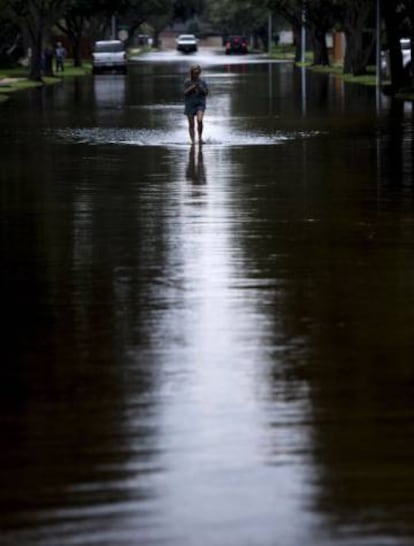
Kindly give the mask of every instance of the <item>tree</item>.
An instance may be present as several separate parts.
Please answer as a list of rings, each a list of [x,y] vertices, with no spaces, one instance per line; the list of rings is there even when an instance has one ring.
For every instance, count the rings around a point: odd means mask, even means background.
[[[2,30],[0,37],[0,66],[4,66],[16,63],[19,58],[23,56],[22,49],[22,34],[17,24],[8,17],[6,11],[2,9],[2,4],[0,0],[0,27]]]
[[[239,33],[248,35],[254,33],[262,34],[262,30],[267,20],[268,10],[265,3],[256,2],[253,0],[211,0],[208,6],[208,14],[210,22],[224,35]]]
[[[36,81],[41,81],[42,77],[42,53],[45,46],[45,42],[49,39],[49,34],[52,27],[59,19],[68,3],[68,0],[2,0],[5,10],[12,20],[19,24],[23,32],[27,33],[31,50],[29,79]]]
[[[305,24],[311,35],[313,52],[313,64],[318,65],[329,65],[329,58],[326,40],[326,35],[334,26],[340,17],[343,0],[269,0],[269,8],[273,11],[282,15],[293,26],[297,39],[297,48],[296,57],[299,61],[300,53],[300,43],[299,41],[302,24]],[[302,14],[306,15],[303,23],[302,19]]]
[[[349,0],[345,4],[343,26],[346,38],[346,52],[344,66],[344,73],[351,73],[356,76],[365,74],[367,70],[367,66],[372,52],[375,41],[375,33],[371,31],[371,38],[367,44],[365,39],[367,26],[370,20],[373,21],[375,4],[373,0]]]
[[[118,11],[121,23],[128,28],[128,41],[131,42],[136,30],[144,23],[150,24],[154,29],[157,35],[168,23],[173,17],[173,0],[130,0],[124,2],[119,6]]]
[[[206,4],[207,0],[173,0],[173,20],[180,21],[184,22],[197,16],[201,16],[207,10]]]
[[[80,47],[81,39],[84,33],[87,22],[91,14],[91,4],[94,3],[87,0],[77,0],[75,1],[71,1],[64,13],[62,20],[58,22],[57,26],[63,33],[67,35],[72,47],[72,53],[74,62],[74,66],[81,66],[82,62],[80,52]]]
[[[303,22],[302,18],[304,3],[297,0],[269,0],[269,9],[274,13],[281,15],[292,27],[295,37],[296,52],[295,57],[295,61],[298,62],[301,60],[301,54],[302,46],[301,42],[302,36],[301,31]]]
[[[411,61],[409,66],[409,70],[404,73],[404,76],[408,83],[414,88],[414,72],[413,68],[414,52],[414,0],[404,0],[400,2],[399,9],[397,8],[400,18],[402,22],[402,29],[405,33],[406,36],[410,36]]]
[[[89,36],[98,34],[102,35],[109,26],[111,17],[114,12],[114,3],[110,0],[68,0],[62,17],[57,24],[60,31],[67,35],[72,47],[72,53],[74,62],[74,66],[81,66],[82,62],[80,54],[80,45],[82,37],[88,32]],[[117,4],[118,9],[124,7],[128,2],[123,0]]]
[[[81,38],[88,32],[90,36],[98,33],[101,37],[109,27],[111,18],[114,14],[119,24],[127,28],[128,36],[127,43],[131,42],[136,31],[142,24],[148,23],[154,30],[156,44],[159,32],[166,26],[173,16],[173,0],[122,0],[116,3],[116,8],[114,12],[114,2],[110,0],[70,0],[65,11],[62,19],[58,24],[58,28],[67,35],[72,45],[74,66],[81,66],[80,49]]]
[[[387,36],[387,41],[389,52],[391,79],[391,85],[392,91],[397,91],[406,84],[406,79],[403,67],[400,40],[400,27],[403,21],[406,17],[405,7],[404,3],[399,1],[391,2],[388,0],[382,0],[382,10]]]
[[[312,64],[325,66],[330,64],[326,39],[327,32],[331,32],[341,15],[342,5],[342,0],[307,0],[304,2],[307,26],[310,28],[312,37],[314,58]]]

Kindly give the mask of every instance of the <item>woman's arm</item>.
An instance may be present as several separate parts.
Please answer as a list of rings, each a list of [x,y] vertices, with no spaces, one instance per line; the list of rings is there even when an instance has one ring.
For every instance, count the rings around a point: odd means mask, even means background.
[[[191,82],[186,82],[184,85],[184,95],[188,95],[194,91],[196,89],[197,85],[195,84],[191,84]]]
[[[205,81],[202,81],[199,87],[201,92],[206,96],[208,95],[209,91],[208,87]]]

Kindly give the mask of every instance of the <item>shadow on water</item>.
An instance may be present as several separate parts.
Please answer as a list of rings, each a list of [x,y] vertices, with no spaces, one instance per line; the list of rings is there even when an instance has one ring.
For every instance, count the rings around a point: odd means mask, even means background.
[[[2,107],[0,139],[4,156],[0,173],[1,247],[3,334],[0,398],[2,432],[0,514],[3,544],[17,546],[88,544],[211,546],[234,545],[409,545],[413,537],[414,476],[412,339],[413,309],[413,158],[412,111],[399,103],[387,104],[378,116],[372,90],[341,84],[335,78],[305,74],[289,66],[215,61],[204,70],[212,90],[206,117],[206,146],[190,146],[179,93],[188,61],[137,63],[127,78],[110,76],[67,82],[63,87],[22,96]]]

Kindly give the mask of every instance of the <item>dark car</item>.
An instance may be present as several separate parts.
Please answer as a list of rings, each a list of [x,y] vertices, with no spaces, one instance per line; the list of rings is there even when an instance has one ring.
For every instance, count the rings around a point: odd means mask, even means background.
[[[237,53],[244,54],[248,54],[248,43],[246,37],[237,35],[227,36],[225,43],[226,54]]]

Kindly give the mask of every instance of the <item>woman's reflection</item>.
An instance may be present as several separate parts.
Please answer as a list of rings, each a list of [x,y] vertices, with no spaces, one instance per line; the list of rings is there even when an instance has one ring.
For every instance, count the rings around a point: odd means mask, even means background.
[[[190,149],[187,166],[186,173],[186,179],[190,181],[195,185],[203,185],[207,184],[206,172],[204,164],[202,148],[201,144],[197,147],[198,151],[196,154],[196,146],[192,145]]]

